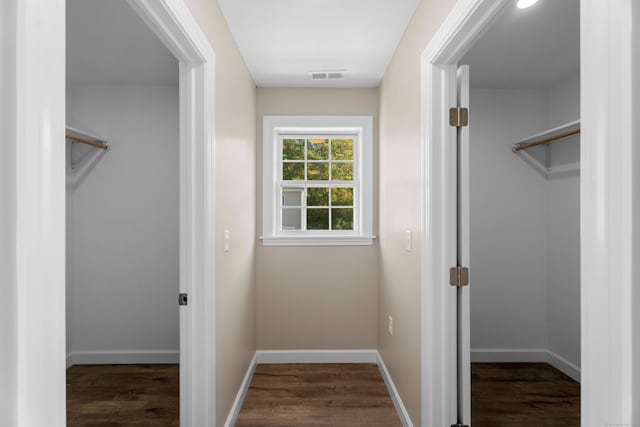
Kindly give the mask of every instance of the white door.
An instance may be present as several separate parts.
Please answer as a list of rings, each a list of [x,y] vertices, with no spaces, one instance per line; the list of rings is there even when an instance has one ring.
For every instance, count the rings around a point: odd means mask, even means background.
[[[457,318],[458,380],[458,423],[471,426],[470,338],[470,309],[469,286],[457,287]],[[469,165],[469,130],[470,120],[469,125],[458,127],[457,136],[457,191],[458,195],[457,206],[457,257],[459,266],[469,267],[470,258],[469,207]],[[469,65],[463,65],[458,68],[457,75],[457,101],[459,107],[469,108]]]

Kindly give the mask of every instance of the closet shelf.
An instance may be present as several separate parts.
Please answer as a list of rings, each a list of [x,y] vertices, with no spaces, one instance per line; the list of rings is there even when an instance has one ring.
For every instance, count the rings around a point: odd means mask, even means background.
[[[565,173],[579,170],[580,166],[579,162],[558,166],[551,168],[551,152],[548,144],[558,142],[566,138],[580,133],[580,120],[576,120],[523,139],[514,144],[512,151],[520,156],[539,172],[545,176]],[[541,163],[540,161],[526,151],[527,149],[544,145],[546,149],[546,165]]]

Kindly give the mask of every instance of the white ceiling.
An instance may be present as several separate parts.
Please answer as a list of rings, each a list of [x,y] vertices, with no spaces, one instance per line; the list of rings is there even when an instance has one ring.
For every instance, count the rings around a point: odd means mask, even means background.
[[[66,56],[67,80],[71,83],[102,84],[178,84],[178,63],[176,59],[127,3],[126,0],[67,0],[66,16],[67,20],[67,52]]]
[[[580,38],[579,0],[541,0],[529,9],[517,9],[514,0],[512,4],[508,4],[495,23],[459,63],[469,64],[471,85],[475,87],[514,88],[546,88],[579,72]]]
[[[248,67],[258,86],[293,87],[374,87],[379,84],[397,46],[420,0],[219,0],[219,4]],[[309,76],[309,70],[346,70],[345,80],[312,81]]]

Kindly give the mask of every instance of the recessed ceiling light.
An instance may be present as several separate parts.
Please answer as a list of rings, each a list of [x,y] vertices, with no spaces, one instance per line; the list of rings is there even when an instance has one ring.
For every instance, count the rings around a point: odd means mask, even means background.
[[[522,9],[531,7],[532,6],[539,1],[537,0],[518,0],[517,5],[517,7]]]

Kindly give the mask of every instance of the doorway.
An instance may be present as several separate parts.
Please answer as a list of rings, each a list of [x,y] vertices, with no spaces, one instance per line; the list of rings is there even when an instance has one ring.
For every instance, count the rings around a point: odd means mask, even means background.
[[[147,420],[160,424],[177,424],[179,420],[179,390],[180,328],[178,298],[179,288],[179,65],[176,59],[126,1],[67,0],[66,98],[67,176],[67,235],[67,423],[72,426],[92,425],[105,421]],[[121,405],[109,406],[110,401],[118,401]]]
[[[112,204],[129,206],[151,195],[156,204],[149,209],[148,203],[138,203],[144,208],[136,212],[137,219],[150,222],[158,218],[156,210],[167,210],[160,214],[174,223],[173,236],[167,239],[161,224],[149,230],[148,224],[138,227],[145,230],[143,241],[153,240],[157,233],[166,239],[145,251],[134,251],[131,262],[125,268],[125,278],[136,266],[136,261],[152,269],[159,259],[173,252],[169,281],[156,271],[150,282],[165,282],[164,308],[179,313],[179,352],[173,348],[149,349],[151,341],[167,339],[168,334],[161,330],[163,322],[175,322],[175,315],[167,315],[165,319],[148,322],[152,332],[140,338],[142,345],[148,345],[141,351],[90,352],[72,352],[71,362],[84,358],[99,363],[162,362],[179,360],[179,424],[184,425],[210,425],[215,417],[215,287],[214,224],[214,127],[215,53],[185,4],[171,0],[149,1],[129,0],[97,5],[107,8],[118,7],[128,18],[116,14],[115,19],[108,19],[108,11],[101,11],[101,18],[106,20],[105,29],[124,18],[136,23],[127,30],[154,42],[143,49],[123,49],[133,64],[133,75],[143,80],[150,75],[160,79],[148,88],[135,87],[140,83],[134,79],[113,90],[105,87],[119,82],[118,72],[127,68],[106,62],[84,46],[93,42],[102,45],[99,29],[86,24],[80,26],[85,30],[80,45],[89,57],[86,62],[100,78],[113,72],[115,79],[89,91],[68,85],[72,100],[69,104],[70,118],[100,123],[86,129],[68,128],[66,134],[77,137],[72,152],[68,154],[72,190],[79,188],[105,169],[109,160],[133,164],[143,185],[128,182],[119,176],[104,180],[136,188],[133,195],[125,189],[120,192],[129,194],[129,199]],[[150,71],[136,61],[137,56],[146,67],[168,69],[161,63],[170,56],[174,67],[168,72]],[[123,310],[131,316],[134,297],[125,301]],[[153,297],[136,295],[139,308],[144,306]],[[153,180],[143,172],[154,168],[160,174]],[[133,216],[118,215],[118,219],[131,226]],[[105,198],[112,202],[120,196],[110,189]],[[128,324],[114,332],[128,338]],[[166,376],[164,372],[154,378],[158,381],[176,376],[177,372]],[[164,412],[156,404],[149,408],[152,415]],[[90,140],[94,145],[77,147],[80,139]],[[158,124],[158,117],[174,123],[169,130],[166,123]],[[140,309],[132,318],[146,320]],[[172,201],[160,201],[170,193],[175,194]],[[121,241],[115,244],[124,252],[127,246]],[[110,151],[100,150],[102,144],[111,145]],[[169,75],[172,85],[162,81]],[[118,156],[107,157],[115,152],[120,148]],[[122,163],[122,175],[127,174]],[[172,343],[176,341],[174,328]],[[81,2],[88,7],[90,2]],[[103,213],[94,207],[94,212]]]
[[[581,117],[580,152],[581,280],[581,377],[586,386],[581,389],[582,423],[602,424],[633,420],[628,397],[632,394],[629,378],[633,363],[631,347],[632,302],[630,298],[634,274],[631,257],[619,257],[620,248],[632,248],[634,237],[621,231],[634,223],[629,204],[633,194],[630,184],[633,174],[631,100],[630,96],[632,52],[632,9],[630,1],[616,8],[612,3],[580,1],[581,47],[580,105]],[[456,291],[449,286],[449,268],[456,263],[456,200],[450,196],[456,184],[456,130],[449,127],[449,107],[456,105],[455,76],[457,64],[494,21],[502,9],[515,1],[469,0],[456,6],[423,52],[422,60],[425,143],[425,245],[427,252],[423,260],[422,304],[423,322],[422,382],[423,398],[422,403],[423,425],[454,424],[458,422],[456,348]]]
[[[469,398],[472,425],[515,423],[521,425],[580,424],[580,43],[579,0],[559,2],[540,2],[526,9],[509,3],[500,12],[491,26],[459,62],[468,72],[470,83],[467,105],[470,111],[468,129],[457,133],[463,140],[459,146],[459,200],[458,250],[460,265],[470,267],[470,286],[458,289],[458,297],[464,302],[458,309],[465,312],[458,322],[465,340],[459,343],[458,351],[470,356],[471,376],[458,390],[461,395],[461,420],[467,421]],[[469,366],[460,366],[458,378],[469,376]]]

